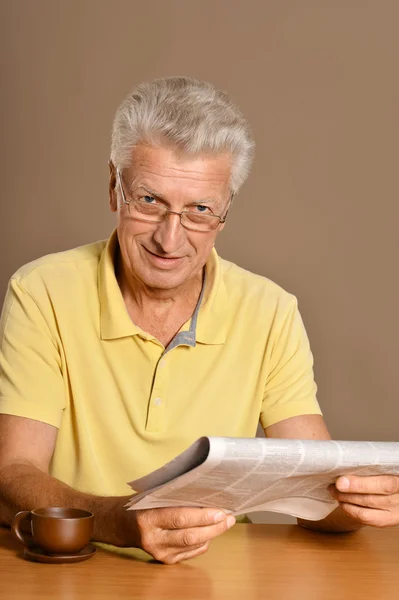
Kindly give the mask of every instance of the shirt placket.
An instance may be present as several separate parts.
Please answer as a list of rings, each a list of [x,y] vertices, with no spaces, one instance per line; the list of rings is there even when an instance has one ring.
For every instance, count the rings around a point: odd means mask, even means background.
[[[168,364],[170,361],[170,357],[168,353],[162,355],[157,364],[154,375],[153,384],[149,400],[148,407],[146,427],[146,431],[155,433],[163,431],[165,429],[166,421],[166,413],[168,400],[168,396],[170,369]]]

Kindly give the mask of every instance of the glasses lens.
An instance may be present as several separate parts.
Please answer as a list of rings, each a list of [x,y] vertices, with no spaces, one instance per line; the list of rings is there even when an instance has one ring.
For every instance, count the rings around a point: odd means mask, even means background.
[[[138,201],[131,201],[128,206],[129,212],[132,217],[138,220],[149,222],[159,223],[163,221],[168,213],[168,211],[165,207],[137,200]],[[219,218],[214,216],[188,212],[183,212],[181,215],[181,223],[185,228],[196,231],[211,231],[216,229],[219,224]]]
[[[200,231],[211,231],[217,228],[220,222],[218,217],[210,215],[203,215],[195,213],[187,213],[182,213],[181,221],[183,226],[189,229]]]
[[[139,219],[144,219],[148,221],[161,222],[165,217],[166,209],[159,205],[155,205],[140,201],[131,201],[129,204],[129,211],[132,216]]]

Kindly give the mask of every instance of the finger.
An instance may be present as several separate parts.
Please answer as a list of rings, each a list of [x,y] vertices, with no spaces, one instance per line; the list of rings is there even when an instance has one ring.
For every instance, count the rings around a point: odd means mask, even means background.
[[[185,560],[187,560],[203,554],[207,552],[210,542],[205,543],[207,544],[202,544],[190,550],[166,557],[164,561],[161,561],[167,564],[176,564]]]
[[[207,526],[195,527],[178,530],[173,530],[165,531],[164,534],[163,544],[171,547],[180,548],[189,548],[203,544],[211,540],[220,535],[232,527],[235,523],[235,519],[231,514],[222,522]]]
[[[349,493],[377,494],[390,495],[399,493],[399,476],[391,475],[367,476],[351,476],[338,477],[335,486],[338,491]]]
[[[176,562],[180,562],[186,560],[199,556],[206,553],[209,547],[210,543],[211,542],[207,542],[207,543],[200,546],[198,548],[185,553],[178,554],[176,558]]]
[[[335,490],[331,490],[332,495],[338,502],[352,504],[360,506],[383,510],[391,510],[399,507],[399,494],[392,495],[372,494],[358,494],[342,493]]]
[[[179,530],[194,527],[204,527],[219,523],[226,521],[227,514],[219,509],[182,507],[169,507],[165,508],[151,509],[151,513],[148,517],[153,525],[165,530]]]
[[[395,519],[391,512],[387,511],[369,508],[345,503],[340,504],[343,511],[358,522],[362,524],[381,528],[396,525]]]

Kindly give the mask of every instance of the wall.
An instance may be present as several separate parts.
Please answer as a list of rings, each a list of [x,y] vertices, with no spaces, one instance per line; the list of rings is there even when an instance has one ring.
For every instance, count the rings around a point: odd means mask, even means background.
[[[213,81],[239,104],[251,122],[257,142],[257,156],[252,175],[237,199],[219,243],[221,255],[272,279],[297,295],[314,351],[319,397],[332,435],[340,439],[397,439],[397,358],[399,354],[399,286],[397,274],[398,236],[398,112],[399,4],[394,0],[263,0],[154,1],[145,3],[125,0],[71,0],[67,2],[17,0],[1,3],[2,97],[2,194],[0,210],[0,301],[8,278],[20,265],[39,256],[108,236],[114,224],[107,207],[107,165],[110,128],[114,110],[133,84],[161,75],[187,74]]]

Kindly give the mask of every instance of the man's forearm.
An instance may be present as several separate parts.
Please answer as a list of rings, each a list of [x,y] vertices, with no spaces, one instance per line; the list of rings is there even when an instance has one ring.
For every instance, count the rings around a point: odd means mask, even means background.
[[[316,531],[325,532],[346,532],[355,531],[364,526],[357,522],[348,515],[338,506],[335,510],[328,515],[325,519],[318,521],[310,521],[302,519],[298,519],[298,524],[302,527]]]
[[[91,511],[95,514],[93,539],[103,542],[121,546],[136,546],[138,541],[135,534],[134,517],[123,508],[129,497],[101,497],[83,493],[73,489],[64,483],[43,472],[33,465],[22,463],[5,466],[0,472],[0,525],[10,525],[13,517],[19,510],[30,510],[50,506],[75,507]],[[131,516],[129,520],[129,527],[125,527],[129,516]]]

